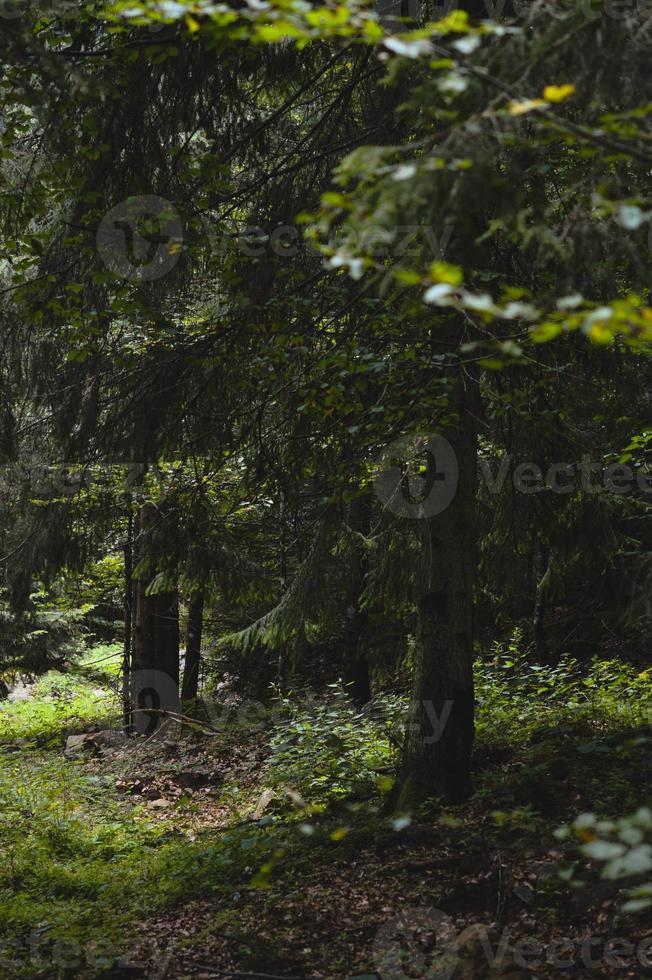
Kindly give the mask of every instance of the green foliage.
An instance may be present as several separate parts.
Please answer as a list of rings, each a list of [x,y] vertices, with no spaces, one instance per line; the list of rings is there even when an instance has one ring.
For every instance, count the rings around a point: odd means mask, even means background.
[[[561,840],[572,839],[579,842],[577,846],[583,857],[598,864],[603,878],[618,881],[625,878],[628,883],[628,898],[622,907],[624,912],[637,912],[652,906],[652,881],[649,877],[652,870],[652,811],[646,807],[641,807],[635,813],[612,820],[602,819],[591,813],[580,814],[571,824],[558,829],[556,836]],[[632,880],[646,877],[647,881],[632,885]]]
[[[562,657],[556,666],[545,666],[532,663],[524,652],[521,633],[517,630],[505,650],[502,644],[496,644],[492,659],[476,661],[475,671],[478,708],[478,736],[481,741],[505,743],[524,740],[533,735],[542,736],[560,726],[576,726],[579,730],[587,723],[603,722],[614,730],[646,726],[652,716],[652,692],[649,681],[649,673],[617,660],[603,660],[596,656],[586,667],[570,656]]]
[[[41,744],[47,743],[60,744],[65,734],[91,723],[111,722],[120,717],[120,704],[116,691],[106,687],[107,682],[115,684],[117,673],[120,667],[120,655],[118,646],[101,645],[91,649],[71,674],[51,670],[37,679],[32,688],[32,696],[21,700],[0,702],[0,743],[10,743],[18,739],[37,740]]]
[[[431,562],[416,526],[400,526],[371,493],[375,462],[392,439],[447,426],[459,380],[482,396],[469,415],[482,420],[486,451],[560,463],[590,451],[601,465],[619,459],[641,473],[649,457],[650,223],[650,106],[641,99],[649,77],[649,10],[610,22],[569,2],[532,4],[509,24],[475,20],[462,11],[401,31],[359,0],[315,6],[291,0],[238,5],[102,0],[60,12],[28,7],[2,29],[0,172],[1,411],[0,458],[16,460],[0,477],[0,533],[8,599],[0,623],[0,674],[78,663],[93,603],[116,608],[123,598],[123,543],[141,504],[155,504],[156,528],[136,546],[136,571],[149,577],[148,591],[205,592],[212,643],[241,674],[283,675],[341,641],[345,616],[350,650],[370,652],[391,619],[386,675],[404,686],[418,593]],[[573,621],[555,649],[583,640],[586,655],[564,654],[555,666],[537,665],[520,634],[476,664],[478,763],[496,763],[479,774],[479,802],[493,809],[497,833],[535,836],[547,817],[569,806],[567,782],[607,813],[639,792],[632,774],[649,742],[650,678],[611,649],[626,631],[632,647],[650,629],[648,492],[641,483],[629,497],[579,492],[525,496],[481,492],[481,595],[499,626],[524,620],[536,602],[542,629],[556,604]],[[118,714],[117,650],[112,647],[65,674],[49,673],[37,682],[33,702],[0,704],[1,831],[9,860],[0,875],[0,926],[111,934],[142,913],[234,880],[267,889],[282,862],[281,832],[261,826],[189,842],[114,800],[109,787],[39,749],[60,746],[67,731]],[[380,696],[372,713],[358,714],[338,689],[319,703],[284,695],[264,774],[274,786],[292,785],[313,807],[386,789],[400,754],[405,699]],[[164,249],[174,266],[155,281],[119,275],[98,246],[98,230],[127,194],[163,197],[182,229]],[[585,854],[614,873],[649,873],[647,811],[628,820],[590,822]],[[299,214],[312,250],[297,236],[296,254],[272,248],[275,233]],[[156,247],[157,222],[148,216],[130,232]],[[365,493],[372,500],[364,520],[352,521],[352,502]],[[324,672],[337,677],[337,657],[322,656]],[[513,757],[504,780],[499,750]]]
[[[71,968],[78,975],[102,975],[94,954],[102,948],[106,954],[106,965],[116,967],[119,955],[124,952],[126,931],[145,914],[154,914],[196,894],[231,890],[235,881],[243,888],[272,858],[279,845],[272,830],[266,826],[237,828],[191,840],[165,822],[152,822],[143,803],[135,806],[116,797],[110,772],[88,774],[83,764],[69,761],[61,755],[62,742],[70,727],[79,728],[114,716],[116,701],[111,688],[98,688],[100,664],[105,682],[114,677],[118,656],[116,646],[92,649],[80,669],[91,677],[50,672],[38,681],[30,701],[0,705],[0,846],[4,855],[0,872],[0,948],[11,977],[22,978],[68,976]],[[72,944],[71,963],[61,960],[64,940]],[[39,969],[35,970],[34,945],[39,941]]]
[[[647,673],[619,661],[594,660],[585,668],[574,658],[564,657],[557,666],[544,667],[528,661],[523,651],[521,633],[517,630],[505,649],[497,643],[493,658],[475,662],[477,708],[476,751],[481,759],[484,753],[511,746],[522,752],[523,766],[514,778],[513,794],[534,792],[541,803],[547,789],[554,795],[558,793],[556,767],[561,775],[570,765],[587,790],[594,777],[603,781],[603,800],[618,801],[624,790],[610,769],[617,760],[635,759],[637,751],[648,744],[645,727],[652,713],[652,698]],[[336,684],[331,686],[328,695],[319,699],[289,695],[278,700],[275,708],[288,717],[275,725],[270,736],[269,778],[272,785],[295,787],[309,803],[372,793],[379,788],[386,792],[399,759],[408,705],[405,697],[380,696],[369,711],[358,713]],[[491,772],[482,778],[480,792],[491,802],[496,790]],[[604,769],[596,768],[595,753],[604,759]]]
[[[20,669],[35,673],[42,672],[52,665],[60,665],[78,658],[84,649],[84,639],[87,631],[84,622],[87,610],[78,608],[65,610],[53,609],[39,603],[31,613],[15,614],[5,609],[0,610],[0,672],[12,673]]]
[[[77,606],[88,604],[111,603],[117,606],[121,605],[124,589],[124,578],[123,555],[111,554],[102,557],[95,561],[89,561],[81,574],[76,574],[70,570],[66,570],[61,582],[57,583],[64,596],[70,595]]]
[[[287,720],[276,725],[270,736],[271,757],[267,766],[271,785],[295,787],[310,804],[354,796],[368,796],[376,790],[379,777],[394,763],[396,748],[385,730],[367,714],[357,712],[337,685],[331,685],[327,693],[317,701],[313,698],[307,703],[301,698],[287,696],[279,699],[278,708],[288,715]],[[378,711],[397,707],[395,702],[383,700],[378,706]]]

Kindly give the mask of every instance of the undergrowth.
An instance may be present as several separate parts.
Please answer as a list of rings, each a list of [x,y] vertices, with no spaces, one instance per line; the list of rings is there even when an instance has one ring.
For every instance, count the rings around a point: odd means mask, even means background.
[[[56,742],[63,734],[77,727],[121,716],[117,692],[110,685],[116,679],[120,666],[120,646],[115,644],[96,646],[71,666],[69,672],[49,671],[34,682],[29,699],[0,702],[0,743],[14,742],[18,739],[35,740],[41,745],[49,741]]]
[[[356,845],[358,832],[400,832],[411,820],[381,817],[382,795],[390,788],[399,753],[407,701],[397,696],[380,697],[369,709],[359,713],[336,686],[320,699],[287,695],[276,701],[267,726],[267,753],[257,777],[259,788],[292,789],[295,794],[253,824],[235,816],[229,826],[185,834],[182,802],[167,819],[153,821],[144,806],[118,799],[110,767],[90,774],[84,762],[67,760],[62,753],[66,733],[116,717],[119,647],[95,647],[68,673],[51,672],[36,681],[29,700],[0,703],[0,848],[0,939],[5,948],[2,976],[31,977],[94,976],[114,960],[129,932],[143,917],[198,896],[268,888],[281,875],[293,876],[324,847]],[[639,847],[631,861],[642,874],[648,855],[647,827],[617,821],[644,803],[652,782],[648,763],[650,696],[648,675],[617,662],[596,659],[585,669],[568,657],[552,668],[527,664],[516,638],[510,649],[497,649],[476,668],[478,719],[476,795],[467,810],[459,808],[449,818],[461,827],[490,812],[496,833],[511,834],[512,847],[534,847],[567,821],[569,842],[578,830],[572,820],[583,811],[607,814],[613,821],[583,818],[594,839],[579,838],[581,846],[596,841],[594,859],[622,856]],[[242,747],[259,745],[262,727],[253,725],[236,734]],[[413,818],[432,820],[432,808]],[[642,903],[648,892],[637,892],[631,900]],[[435,822],[446,816],[440,808],[434,811]],[[226,795],[237,786],[224,785]]]

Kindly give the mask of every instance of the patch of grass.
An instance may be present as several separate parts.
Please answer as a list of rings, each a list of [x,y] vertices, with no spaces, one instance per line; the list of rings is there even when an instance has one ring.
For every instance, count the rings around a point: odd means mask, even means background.
[[[112,643],[110,644],[98,644],[89,649],[79,660],[72,670],[92,680],[103,680],[108,683],[114,682],[121,672],[123,653],[122,643]]]
[[[107,685],[113,683],[119,669],[120,647],[114,644],[94,647],[68,672],[50,671],[38,678],[33,687],[33,695],[27,700],[0,702],[0,745],[14,742],[19,739],[35,740],[43,744],[61,739],[71,730],[119,716],[120,710],[119,700],[114,690]],[[97,670],[99,662],[102,666],[102,671]]]
[[[277,831],[272,827],[251,825],[201,833],[192,841],[166,821],[153,822],[145,807],[116,799],[112,779],[86,774],[84,763],[73,763],[48,751],[37,750],[9,753],[0,751],[0,844],[4,856],[0,872],[0,952],[3,937],[20,940],[24,947],[9,975],[17,977],[57,977],[65,974],[52,959],[52,950],[64,940],[84,953],[98,944],[117,953],[122,949],[131,925],[150,915],[201,894],[230,893],[234,887],[246,888],[263,869],[257,884],[263,888],[275,865],[274,853],[278,850]],[[48,948],[43,972],[35,971],[26,951],[40,929],[43,934],[43,956]]]
[[[98,660],[102,661],[105,682],[110,683],[120,659],[119,647],[96,647],[69,673],[50,672],[37,680],[29,700],[0,704],[0,848],[4,857],[0,867],[0,958],[3,976],[22,978],[77,976],[99,976],[124,948],[129,930],[144,917],[201,894],[247,887],[259,871],[271,863],[258,882],[262,888],[273,869],[277,832],[268,825],[239,827],[198,834],[194,842],[168,821],[154,821],[144,805],[118,799],[109,762],[99,775],[82,760],[68,761],[60,751],[67,731],[105,720],[120,710],[112,689],[99,685]]]
[[[70,942],[79,957],[74,976],[101,976],[101,965],[90,963],[91,951],[102,944],[115,954],[143,919],[205,894],[232,906],[234,893],[274,895],[288,883],[300,883],[309,868],[350,852],[353,858],[367,840],[388,837],[390,849],[403,846],[400,828],[379,814],[381,792],[398,757],[406,701],[394,696],[379,700],[375,712],[359,714],[338,689],[318,702],[297,698],[284,698],[268,734],[271,755],[249,782],[232,779],[222,790],[235,801],[231,826],[184,834],[182,805],[175,810],[175,820],[153,820],[145,805],[118,799],[109,761],[100,772],[83,761],[64,760],[60,750],[66,731],[103,719],[120,708],[110,686],[119,667],[120,648],[96,646],[72,672],[47,674],[36,683],[32,700],[0,705],[0,848],[0,955],[3,935],[24,942],[6,976],[56,978],[71,970],[56,959],[56,943]],[[573,660],[542,670],[525,663],[516,650],[501,652],[477,668],[479,753],[506,749],[507,756],[476,773],[477,794],[470,804],[447,816],[436,803],[414,817],[459,835],[460,848],[475,834],[493,836],[503,849],[537,850],[561,822],[587,808],[614,813],[637,806],[642,785],[650,785],[650,770],[640,743],[625,732],[640,725],[649,704],[648,679],[623,665],[596,661],[583,673]],[[243,795],[248,801],[269,786],[294,786],[310,806],[271,810],[258,824],[240,824]],[[262,728],[253,723],[225,733],[219,747],[226,755],[259,748]],[[41,944],[37,967],[26,942],[36,936]],[[188,801],[188,811],[202,804],[195,796]]]
[[[62,674],[46,675],[39,683],[42,693],[37,690],[34,698],[25,701],[5,702],[0,705],[0,744],[14,742],[19,739],[36,741],[40,744],[59,742],[66,733],[92,723],[98,723],[111,716],[115,716],[119,709],[118,701],[111,691],[93,688],[85,679]]]

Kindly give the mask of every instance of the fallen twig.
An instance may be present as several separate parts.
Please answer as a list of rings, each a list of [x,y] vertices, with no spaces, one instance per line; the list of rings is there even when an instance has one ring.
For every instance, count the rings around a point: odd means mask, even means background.
[[[166,709],[146,708],[136,708],[131,710],[131,714],[144,713],[150,715],[154,715],[166,717],[180,725],[186,725],[207,735],[223,735],[223,732],[209,725],[183,714]]]
[[[249,978],[249,980],[301,980],[301,978],[258,972],[250,972],[223,970],[216,968],[206,964],[197,964],[200,968],[219,976]]]

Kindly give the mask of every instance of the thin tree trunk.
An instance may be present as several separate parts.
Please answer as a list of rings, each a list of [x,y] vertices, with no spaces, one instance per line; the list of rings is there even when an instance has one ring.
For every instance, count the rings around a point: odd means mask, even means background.
[[[152,735],[161,725],[160,717],[148,714],[146,709],[161,709],[180,713],[181,707],[179,695],[179,631],[178,594],[176,590],[149,595],[148,590],[153,577],[150,571],[140,574],[136,582],[135,625],[133,632],[133,650],[130,697],[133,713],[133,729],[141,734]],[[153,547],[152,532],[159,519],[159,511],[150,503],[141,508],[139,516],[137,557],[138,561],[152,556]]]
[[[154,644],[153,603],[146,593],[153,576],[140,570],[135,581],[135,599],[133,641],[133,671],[155,668],[156,658]],[[134,564],[138,565],[148,558],[149,537],[155,514],[154,508],[150,505],[143,505],[138,515],[137,522]]]
[[[286,527],[286,503],[285,492],[282,486],[279,486],[279,556],[280,590],[281,597],[286,593],[288,585],[288,573]],[[282,691],[286,688],[287,663],[287,641],[283,640],[279,645],[277,665],[277,684]]]
[[[368,623],[368,616],[360,607],[360,601],[363,590],[367,564],[362,545],[356,539],[351,562],[350,577],[351,585],[347,599],[346,615],[343,642],[345,656],[344,681],[355,705],[361,708],[372,700],[368,660],[365,648],[365,640]],[[364,534],[369,531],[369,499],[364,497],[360,497],[351,502],[349,513],[349,524],[352,531]]]
[[[346,622],[344,634],[345,661],[344,680],[348,691],[355,705],[360,708],[369,703],[372,698],[368,660],[363,646],[367,625],[367,615],[358,608],[358,597],[353,597],[352,602],[346,609]]]
[[[455,496],[447,508],[420,521],[425,561],[425,581],[418,602],[418,617],[412,689],[402,767],[392,801],[398,809],[410,808],[432,795],[441,794],[452,802],[461,802],[473,793],[470,766],[474,735],[473,643],[473,588],[475,564],[475,536],[474,523],[477,450],[475,423],[477,389],[474,381],[461,377],[450,405],[458,415],[443,434],[454,450],[459,471]]]
[[[196,593],[191,596],[189,606],[184,671],[183,675],[182,696],[182,701],[193,701],[197,699],[198,693],[198,683],[201,655],[201,647],[203,620],[204,597],[202,593]]]
[[[546,665],[552,665],[554,661],[547,637],[545,626],[546,595],[551,573],[551,562],[548,550],[542,545],[538,543],[535,564],[536,587],[532,623],[535,646],[538,663]]]
[[[123,725],[126,734],[130,734],[132,721],[130,701],[130,682],[132,651],[132,611],[133,589],[133,514],[129,503],[127,538],[124,548],[124,643],[123,650],[122,683]]]

